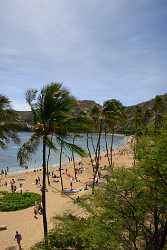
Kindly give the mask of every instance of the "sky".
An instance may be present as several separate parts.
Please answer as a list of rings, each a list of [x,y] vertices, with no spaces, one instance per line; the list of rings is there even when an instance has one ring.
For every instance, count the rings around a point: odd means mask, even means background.
[[[63,86],[69,89],[74,96],[79,99],[94,100],[101,104],[106,100],[114,98],[119,100],[125,105],[131,105],[151,99],[158,94],[167,93],[167,0],[161,0],[60,0],[0,0],[0,93],[9,97],[12,101],[12,106],[17,110],[29,110],[25,100],[25,91],[29,88],[35,88],[39,90],[45,85],[54,81],[63,83]]]

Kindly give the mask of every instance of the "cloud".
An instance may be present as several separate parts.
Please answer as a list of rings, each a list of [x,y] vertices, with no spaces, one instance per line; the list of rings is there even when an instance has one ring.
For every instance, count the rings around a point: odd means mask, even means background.
[[[166,68],[167,64],[166,59],[167,54],[166,50],[167,34],[165,25],[167,20],[167,2],[164,0],[141,0],[137,1],[131,0],[108,0],[104,1],[100,0],[73,0],[69,1],[63,0],[52,0],[48,1],[42,0],[31,0],[27,1],[13,0],[14,1],[6,0],[1,3],[0,16],[0,30],[1,34],[0,47],[0,74],[1,92],[9,96],[13,101],[14,107],[18,109],[25,109],[24,92],[29,87],[41,88],[45,84],[52,81],[63,81],[64,85],[69,88],[76,97],[82,99],[93,99],[101,103],[108,98],[116,98],[121,100],[124,104],[129,105],[152,98],[154,95],[167,92],[166,78]]]

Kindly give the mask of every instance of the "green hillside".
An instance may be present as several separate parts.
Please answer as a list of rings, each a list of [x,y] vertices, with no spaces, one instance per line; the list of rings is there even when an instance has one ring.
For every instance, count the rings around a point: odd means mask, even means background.
[[[123,123],[121,127],[124,129],[133,130],[132,121],[134,117],[136,108],[138,107],[142,108],[142,112],[144,113],[148,112],[149,114],[149,116],[147,120],[148,124],[154,117],[153,107],[155,99],[154,97],[153,99],[152,99],[148,101],[131,106],[125,107],[126,118],[126,122]],[[98,105],[99,107],[102,106],[98,104],[94,101],[90,100],[79,100],[74,110],[74,113],[78,114],[82,111],[87,111],[91,110],[93,106]],[[19,117],[20,117],[20,121],[24,123],[25,122],[29,124],[31,124],[32,120],[32,112],[30,111],[18,111]],[[163,101],[163,105],[162,110],[163,108],[163,113],[167,113],[167,94],[166,94],[159,96],[161,97]]]

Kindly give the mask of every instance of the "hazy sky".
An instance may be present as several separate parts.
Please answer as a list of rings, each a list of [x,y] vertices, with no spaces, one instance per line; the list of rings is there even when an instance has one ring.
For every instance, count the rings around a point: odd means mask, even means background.
[[[80,99],[92,99],[100,103],[107,99],[112,98],[118,99],[125,105],[129,105],[150,99],[156,95],[167,92],[167,0],[27,0],[0,0],[0,87],[1,85],[0,93],[7,95],[12,100],[13,107],[19,110],[23,110],[27,109],[24,98],[24,93],[27,88],[35,88],[39,89],[45,84],[55,81],[63,82],[64,86],[70,90],[74,96]]]

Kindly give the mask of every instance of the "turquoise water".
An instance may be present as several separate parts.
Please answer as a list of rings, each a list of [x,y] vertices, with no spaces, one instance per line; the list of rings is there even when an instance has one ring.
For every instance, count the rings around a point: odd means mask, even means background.
[[[13,143],[9,143],[11,144],[8,144],[8,148],[4,150],[0,149],[0,169],[5,169],[8,165],[9,171],[10,172],[25,171],[25,169],[19,166],[19,164],[17,161],[17,153],[20,146]],[[31,159],[27,165],[28,165],[28,169],[33,169],[38,168],[42,166],[42,145],[39,145],[37,151],[33,154]],[[116,148],[126,143],[126,137],[124,136],[118,135],[114,135],[114,148]],[[56,153],[52,151],[49,163],[53,165],[58,165],[59,161],[59,146],[57,145],[58,149]],[[81,133],[80,137],[76,138],[75,141],[76,144],[82,147],[87,151],[86,144],[86,135]],[[19,135],[21,142],[21,144],[28,140],[30,138],[31,134],[30,132],[20,132]],[[63,153],[62,161],[64,162],[68,162],[68,157],[71,157],[71,152],[64,150]],[[104,153],[105,149],[105,144],[104,135],[102,135],[101,142],[101,149]],[[95,145],[97,141],[97,135],[93,133],[93,139]],[[93,147],[91,141],[92,140],[89,140],[90,144],[90,149],[92,153],[93,151]],[[109,134],[107,137],[107,141],[109,142],[111,141],[111,137]],[[71,138],[67,139],[71,142]],[[76,155],[76,159],[80,157]]]

